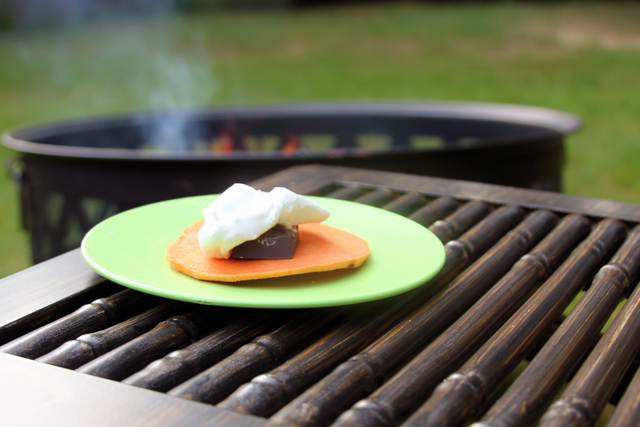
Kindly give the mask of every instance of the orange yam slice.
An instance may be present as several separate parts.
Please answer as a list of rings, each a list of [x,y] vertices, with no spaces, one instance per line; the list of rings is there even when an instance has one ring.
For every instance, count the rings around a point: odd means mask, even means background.
[[[215,259],[204,255],[199,245],[197,233],[205,220],[200,220],[185,230],[182,236],[168,246],[166,256],[169,263],[175,270],[200,280],[230,282],[270,278],[307,273],[329,271],[338,269],[359,267],[366,259],[369,253],[368,242],[353,234],[324,224],[312,223],[299,225],[299,243],[292,259],[260,260]]]

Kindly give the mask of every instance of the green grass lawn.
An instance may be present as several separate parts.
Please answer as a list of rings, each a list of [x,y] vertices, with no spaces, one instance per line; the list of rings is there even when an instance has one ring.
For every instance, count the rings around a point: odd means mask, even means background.
[[[585,121],[585,129],[568,139],[564,191],[570,194],[640,203],[640,26],[640,5],[628,3],[612,5],[594,4],[533,5],[506,3],[451,6],[406,3],[397,5],[357,6],[274,12],[222,12],[97,26],[0,33],[0,129],[4,130],[38,122],[112,113],[176,107],[192,107],[298,101],[363,100],[459,100],[512,103],[547,107],[574,113]],[[19,229],[17,191],[7,174],[0,174],[0,278],[28,266],[27,235]],[[0,157],[3,163],[15,154],[2,147]]]

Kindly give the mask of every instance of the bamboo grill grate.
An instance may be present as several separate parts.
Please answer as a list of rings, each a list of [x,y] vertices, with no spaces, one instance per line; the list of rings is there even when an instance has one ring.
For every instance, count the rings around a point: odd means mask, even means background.
[[[303,310],[254,310],[195,305],[148,296],[104,281],[89,296],[95,301],[70,301],[63,311],[70,313],[17,337],[6,331],[0,338],[0,351],[45,363],[268,419],[270,425],[318,426],[333,425],[417,426],[428,425],[520,426],[533,425],[592,425],[602,412],[617,407],[610,425],[619,425],[616,417],[633,409],[640,385],[640,373],[636,375],[640,342],[640,289],[635,289],[640,269],[640,226],[628,221],[444,196],[372,186],[332,183],[311,194],[368,204],[401,214],[429,228],[446,246],[445,268],[432,280],[416,290],[388,299],[354,306]]]

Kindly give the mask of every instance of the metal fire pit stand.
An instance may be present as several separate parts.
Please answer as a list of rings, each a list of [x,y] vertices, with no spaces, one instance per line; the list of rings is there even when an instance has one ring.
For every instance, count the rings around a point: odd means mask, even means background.
[[[137,206],[168,199],[221,192],[237,181],[245,183],[296,165],[315,164],[355,167],[460,179],[555,191],[561,191],[564,137],[580,128],[580,120],[571,115],[546,109],[512,105],[435,102],[431,103],[319,104],[224,108],[178,114],[133,114],[116,117],[94,118],[31,127],[6,134],[3,143],[19,152],[23,167],[20,183],[24,224],[31,234],[33,262],[40,262],[77,247],[85,233],[98,222],[118,212]],[[184,128],[170,137],[159,137],[156,128],[177,118]],[[180,146],[170,146],[165,139],[180,141]]]

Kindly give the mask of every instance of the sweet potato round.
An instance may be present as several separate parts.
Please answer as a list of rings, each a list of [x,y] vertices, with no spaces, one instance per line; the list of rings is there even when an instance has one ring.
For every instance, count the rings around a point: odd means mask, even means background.
[[[215,259],[204,255],[198,243],[197,233],[205,220],[200,220],[186,229],[182,236],[168,246],[165,258],[175,270],[200,280],[210,281],[233,282],[278,277],[307,273],[329,271],[338,269],[359,267],[366,259],[369,253],[369,248],[366,241],[355,235],[328,225],[315,223],[303,224],[299,226],[300,241],[292,259],[262,260]]]

